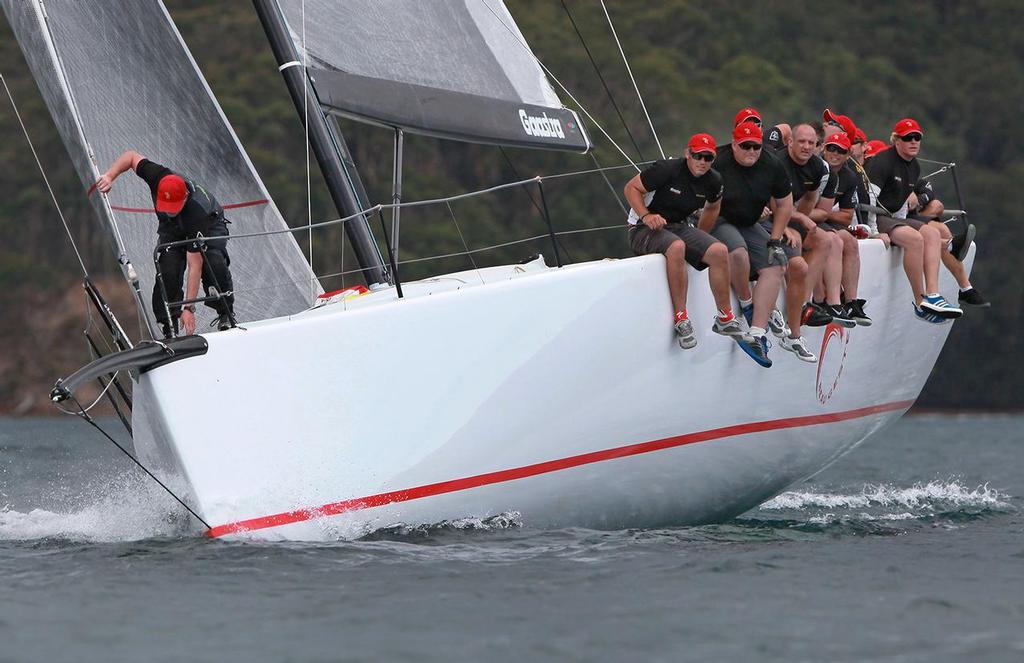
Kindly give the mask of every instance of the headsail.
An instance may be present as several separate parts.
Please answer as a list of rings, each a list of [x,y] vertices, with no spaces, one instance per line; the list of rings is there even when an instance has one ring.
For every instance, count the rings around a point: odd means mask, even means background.
[[[320,102],[330,110],[366,121],[403,128],[408,131],[459,140],[587,152],[591,144],[575,113],[562,106],[502,0],[433,0],[427,3],[401,0],[305,0],[280,2],[295,44],[310,70]]]
[[[224,115],[160,0],[135,0],[125,3],[66,0],[2,0],[4,9],[83,184],[83,193],[124,149],[133,149],[201,183],[224,204],[232,234],[280,230],[287,227]],[[294,313],[308,307],[311,291],[322,291],[292,235],[284,234],[229,243],[236,294],[235,314],[242,322]],[[118,238],[118,247],[135,266],[147,297],[154,281],[153,249],[156,243],[156,222],[149,190],[143,181],[126,172],[116,183],[106,206],[98,192],[90,194],[94,208]]]

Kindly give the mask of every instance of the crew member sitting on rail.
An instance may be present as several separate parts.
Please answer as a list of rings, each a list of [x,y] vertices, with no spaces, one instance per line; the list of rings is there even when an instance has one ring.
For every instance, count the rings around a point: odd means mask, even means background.
[[[662,253],[666,258],[668,285],[675,314],[674,327],[680,346],[685,349],[693,348],[698,342],[686,310],[687,288],[686,262],[699,271],[709,267],[709,284],[718,309],[712,328],[715,333],[731,336],[742,336],[745,332],[732,312],[729,296],[730,274],[727,247],[707,233],[692,226],[687,219],[694,211],[701,210],[699,224],[709,227],[718,217],[723,191],[722,177],[711,166],[715,158],[716,145],[713,136],[699,132],[690,138],[684,158],[659,160],[634,177],[625,185],[624,194],[632,209],[628,218],[630,246],[635,255]]]
[[[849,166],[852,146],[846,131],[838,130],[828,135],[825,140],[823,156],[836,180],[835,203],[829,206],[827,198],[820,201],[819,206],[827,215],[822,226],[833,229],[842,242],[842,272],[841,279],[842,293],[846,300],[844,305],[847,316],[861,326],[870,326],[872,321],[864,311],[865,300],[856,298],[860,272],[859,244],[850,229],[857,223],[855,211],[858,194],[858,174]]]
[[[110,191],[115,179],[130,168],[150,187],[158,222],[158,244],[205,237],[218,238],[204,240],[205,250],[198,243],[169,247],[159,254],[158,265],[162,278],[153,284],[152,306],[157,321],[161,324],[165,338],[177,335],[179,318],[186,334],[193,334],[195,330],[195,305],[166,307],[167,302],[183,301],[182,284],[187,263],[188,277],[185,299],[197,299],[200,279],[206,292],[215,287],[223,296],[206,302],[207,306],[216,310],[220,317],[216,322],[219,331],[233,327],[233,288],[226,245],[228,232],[222,208],[216,199],[201,186],[129,149],[118,157],[96,183],[97,189],[104,194]],[[167,300],[161,295],[160,280],[163,284]]]
[[[939,323],[962,316],[963,310],[949,303],[938,291],[938,270],[943,239],[939,229],[928,221],[912,218],[907,215],[912,196],[920,178],[920,166],[916,157],[920,150],[923,133],[917,121],[911,118],[905,118],[896,123],[892,134],[893,147],[877,154],[866,164],[866,170],[877,193],[877,203],[887,214],[877,214],[878,231],[888,234],[892,242],[904,250],[904,268],[911,286],[914,298],[914,310],[917,318],[926,322]],[[933,205],[929,211],[936,209]]]
[[[750,122],[743,122],[734,128],[732,144],[718,148],[715,167],[722,176],[725,188],[720,218],[712,227],[707,228],[703,219],[699,225],[728,246],[733,288],[742,306],[752,306],[750,333],[756,343],[741,346],[760,366],[769,367],[773,364],[768,357],[767,328],[769,315],[774,309],[788,259],[783,249],[785,229],[794,207],[789,178],[783,166],[775,156],[762,149],[762,133],[760,127]],[[775,203],[772,214],[773,223],[769,232],[757,222],[771,199]],[[749,282],[756,273],[757,287],[751,292]]]

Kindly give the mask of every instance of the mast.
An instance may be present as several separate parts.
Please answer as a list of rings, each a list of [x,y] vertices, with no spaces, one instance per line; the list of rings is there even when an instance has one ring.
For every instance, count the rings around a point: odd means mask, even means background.
[[[301,63],[301,59],[289,34],[284,17],[276,0],[253,0],[255,8],[270,43],[293,102],[301,119],[307,126],[310,142],[336,208],[341,216],[350,216],[370,207],[365,191],[346,144],[336,124],[332,125],[321,107],[311,80],[305,80],[308,75]],[[389,283],[390,279],[365,215],[345,222],[344,227],[367,284]],[[306,102],[306,89],[313,90],[313,102],[307,114],[303,112]]]

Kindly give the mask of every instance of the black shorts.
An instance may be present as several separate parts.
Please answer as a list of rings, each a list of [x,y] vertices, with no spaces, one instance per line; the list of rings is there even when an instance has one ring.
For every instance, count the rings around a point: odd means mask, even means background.
[[[707,269],[707,265],[703,261],[704,254],[717,240],[707,233],[687,224],[669,224],[658,230],[653,230],[641,222],[629,228],[629,237],[630,247],[635,255],[642,255],[658,253],[664,254],[675,241],[682,240],[685,244],[685,261],[697,270]]]
[[[879,215],[876,218],[878,232],[888,234],[891,238],[892,231],[901,226],[907,226],[917,230],[925,226],[928,222],[909,218],[903,219],[899,219],[887,216]]]

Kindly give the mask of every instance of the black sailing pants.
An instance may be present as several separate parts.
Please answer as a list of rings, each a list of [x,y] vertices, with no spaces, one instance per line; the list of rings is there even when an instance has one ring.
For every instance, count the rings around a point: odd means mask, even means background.
[[[229,269],[230,259],[226,250],[226,241],[222,239],[207,241],[202,274],[202,291],[208,293],[210,287],[216,287],[219,292],[229,292],[233,290],[232,276]],[[169,248],[161,253],[159,259],[159,267],[166,292],[168,302],[180,301],[184,298],[183,287],[184,275],[187,263],[186,245]],[[163,298],[159,283],[155,283],[152,296],[152,306],[158,323],[165,324],[167,320]],[[216,310],[221,315],[233,312],[233,295],[229,295],[223,299],[208,301],[205,305]],[[177,241],[182,238],[166,235],[159,235],[158,243]],[[171,306],[170,310],[172,318],[176,320],[181,316],[181,306]]]

